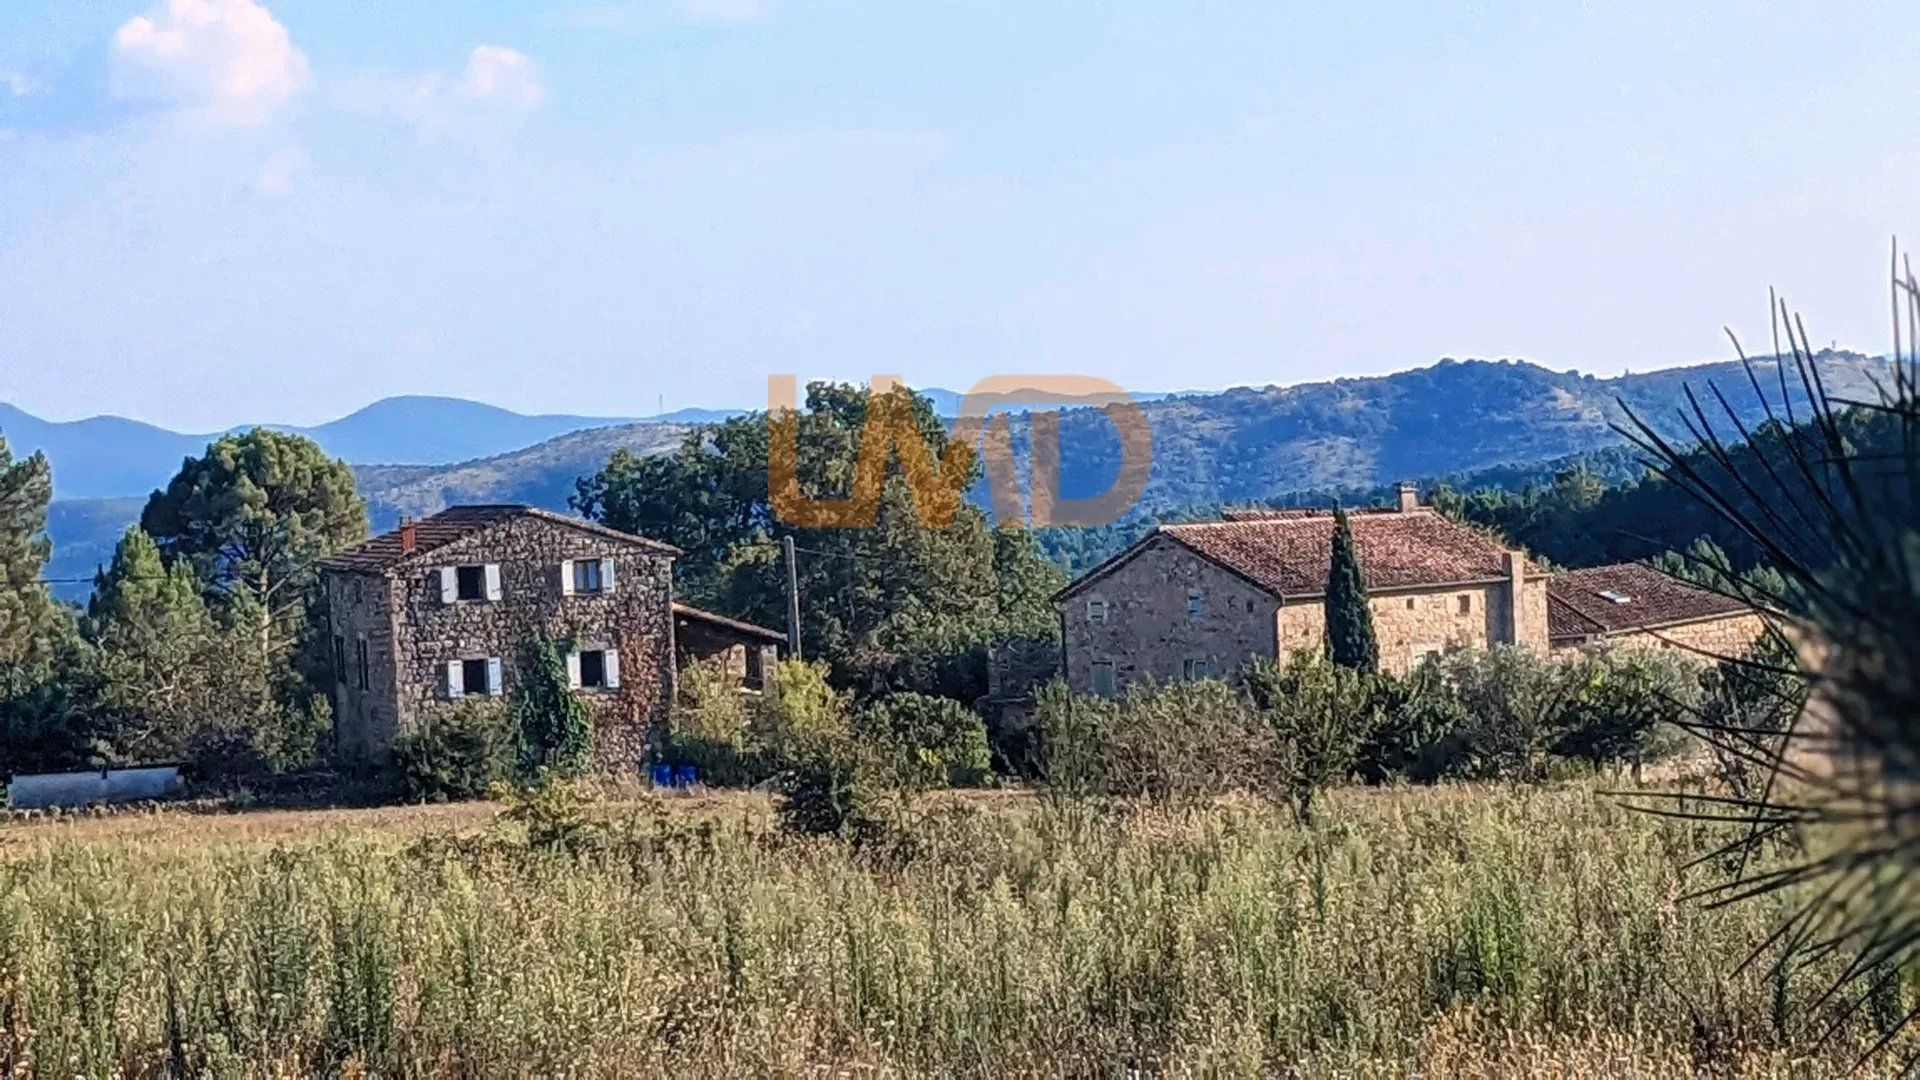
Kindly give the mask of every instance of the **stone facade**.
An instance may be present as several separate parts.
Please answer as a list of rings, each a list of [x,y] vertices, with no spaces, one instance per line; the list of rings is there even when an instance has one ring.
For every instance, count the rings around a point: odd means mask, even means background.
[[[1114,693],[1143,681],[1163,683],[1193,676],[1195,661],[1211,674],[1234,672],[1253,656],[1276,656],[1280,600],[1229,570],[1201,558],[1166,536],[1148,539],[1125,564],[1055,602],[1061,618],[1066,682],[1077,693],[1106,692],[1106,685],[1096,685],[1095,665],[1110,665]],[[1199,597],[1200,613],[1190,614],[1194,596]]]
[[[1394,674],[1407,674],[1428,653],[1442,652],[1453,646],[1482,649],[1515,641],[1544,652],[1547,640],[1547,583],[1537,578],[1522,583],[1519,634],[1513,634],[1509,598],[1513,590],[1507,581],[1369,595],[1381,669]],[[1281,656],[1302,650],[1318,653],[1325,647],[1325,615],[1323,603],[1316,599],[1287,603],[1279,613]]]
[[[1604,635],[1582,642],[1555,642],[1555,651],[1573,651],[1592,643],[1602,641],[1623,646],[1677,650],[1700,659],[1704,663],[1718,658],[1743,656],[1765,633],[1766,625],[1762,616],[1752,612],[1697,620],[1683,624]]]
[[[542,634],[568,641],[575,651],[602,651],[617,686],[581,687],[576,692],[594,716],[597,764],[608,771],[632,770],[644,759],[650,731],[672,699],[675,665],[670,549],[601,529],[572,525],[556,516],[531,513],[509,517],[397,561],[382,573],[328,566],[326,576],[338,672],[336,706],[338,750],[348,758],[376,755],[423,717],[475,696],[485,707],[502,707],[513,691],[518,664],[529,644]],[[498,598],[443,600],[441,569],[466,566],[497,566]],[[612,586],[598,593],[570,593],[562,581],[562,563],[611,560]],[[500,680],[481,695],[454,695],[449,689],[449,662],[490,661]],[[362,678],[358,649],[367,649],[366,678]]]
[[[778,658],[778,648],[785,637],[681,605],[675,604],[675,644],[679,666],[720,659],[728,672],[737,679],[744,690],[758,693],[771,689]]]
[[[1284,658],[1296,651],[1322,651],[1326,616],[1318,587],[1325,581],[1329,516],[1291,513],[1280,518],[1163,527],[1121,555],[1082,577],[1054,598],[1061,620],[1065,678],[1076,693],[1117,693],[1136,683],[1232,675],[1254,657]],[[1549,642],[1548,576],[1521,555],[1434,515],[1403,494],[1400,508],[1356,522],[1364,572],[1389,583],[1369,590],[1382,669],[1404,675],[1428,652],[1516,643],[1545,653]]]

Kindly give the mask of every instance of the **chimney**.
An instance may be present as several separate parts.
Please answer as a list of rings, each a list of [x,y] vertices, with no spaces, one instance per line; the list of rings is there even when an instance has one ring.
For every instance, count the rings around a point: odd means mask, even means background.
[[[1420,507],[1420,500],[1416,485],[1409,481],[1401,481],[1396,485],[1397,501],[1397,510],[1402,513],[1410,512]]]
[[[417,548],[417,526],[413,521],[403,519],[399,529],[399,537],[401,553],[406,556],[414,553]]]
[[[1508,609],[1508,621],[1506,639],[1509,643],[1519,644],[1524,642],[1524,591],[1526,563],[1522,553],[1508,549],[1504,554],[1507,575]]]

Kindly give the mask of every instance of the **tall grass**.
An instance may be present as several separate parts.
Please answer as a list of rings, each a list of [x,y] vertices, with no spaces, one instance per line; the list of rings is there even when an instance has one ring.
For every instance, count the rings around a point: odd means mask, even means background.
[[[1791,1014],[1798,989],[1755,970],[1727,976],[1779,916],[1764,904],[1716,911],[1674,902],[1684,887],[1674,867],[1716,840],[1701,824],[1632,814],[1585,787],[1338,792],[1308,829],[1270,805],[1232,802],[1179,811],[1001,800],[945,806],[912,826],[911,857],[780,834],[760,812],[707,823],[625,810],[590,843],[543,850],[501,824],[482,836],[405,842],[379,832],[340,833],[268,850],[151,841],[48,843],[0,868],[0,1055],[15,1073],[42,1075],[280,1074],[499,1075],[770,1074],[821,1068],[1000,1074],[1151,1072],[1459,1073],[1672,1071],[1787,1072],[1848,1064],[1874,1036],[1870,1021],[1808,1060]]]

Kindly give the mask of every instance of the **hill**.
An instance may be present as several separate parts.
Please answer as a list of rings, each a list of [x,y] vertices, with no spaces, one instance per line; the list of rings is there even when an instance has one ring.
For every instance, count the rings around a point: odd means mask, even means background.
[[[630,419],[565,415],[526,415],[483,403],[448,397],[410,396],[383,399],[336,420],[309,427],[263,423],[267,427],[311,437],[331,455],[355,463],[444,464],[504,453],[570,432],[634,422]],[[18,455],[44,450],[53,465],[57,498],[68,499],[142,495],[166,483],[186,457],[197,455],[220,433],[182,433],[122,417],[102,416],[67,422],[47,421],[0,402],[0,431]]]
[[[1149,483],[1136,519],[1227,503],[1266,502],[1290,495],[1322,501],[1326,492],[1364,493],[1401,479],[1451,479],[1457,487],[1515,487],[1551,474],[1562,459],[1611,451],[1616,459],[1622,440],[1610,425],[1625,419],[1621,402],[1673,432],[1688,389],[1721,385],[1747,424],[1763,418],[1763,409],[1738,364],[1713,364],[1604,378],[1552,371],[1526,362],[1448,361],[1382,377],[1162,397],[1142,404],[1155,440]],[[670,449],[691,429],[688,424],[646,421],[568,431],[524,447],[449,464],[358,464],[356,472],[376,529],[461,502],[521,502],[563,510],[576,478],[596,470],[618,446],[649,453]],[[56,546],[51,577],[82,577],[104,558],[118,532],[138,517],[140,499],[72,500],[59,455],[54,455],[60,494],[49,528]],[[1117,440],[1104,414],[1080,407],[1062,412],[1063,489],[1070,497],[1104,490],[1117,469]],[[420,397],[314,429],[323,438],[374,449],[409,416],[467,417],[466,423],[485,425],[488,406]],[[1869,398],[1885,361],[1833,351],[1817,361],[1832,393]],[[163,457],[152,466],[150,487],[160,485],[189,451],[152,439],[158,429],[103,417],[78,424],[134,425],[120,435],[148,439]],[[1128,528],[1048,544],[1071,564],[1108,549]],[[514,433],[588,421],[579,417],[520,417],[502,429]],[[1778,406],[1777,370],[1760,364],[1761,383]],[[497,431],[459,434],[478,446],[508,438]],[[1027,421],[1015,415],[1016,453],[1026,456]],[[431,445],[437,453],[457,446],[451,437]],[[63,586],[63,596],[85,595],[85,586]],[[1620,460],[1601,470],[1617,480]]]
[[[1623,442],[1612,426],[1625,421],[1624,405],[1667,432],[1679,434],[1688,387],[1705,395],[1712,384],[1724,389],[1745,425],[1759,423],[1766,411],[1739,364],[1730,362],[1601,378],[1516,361],[1444,360],[1432,366],[1378,377],[1167,398],[1142,405],[1153,436],[1153,459],[1142,510],[1210,503],[1257,501],[1300,489],[1364,488],[1404,479],[1452,474],[1603,449]],[[1071,497],[1104,491],[1118,470],[1119,442],[1104,414],[1081,408],[1062,413],[1062,490]],[[1841,397],[1874,397],[1874,379],[1886,373],[1886,361],[1852,353],[1826,351],[1816,361],[1831,393]],[[1777,368],[1765,360],[1755,368],[1769,401],[1780,407]],[[1799,414],[1805,414],[1804,394],[1790,398]],[[1024,450],[1024,433],[1016,424],[1016,451]]]

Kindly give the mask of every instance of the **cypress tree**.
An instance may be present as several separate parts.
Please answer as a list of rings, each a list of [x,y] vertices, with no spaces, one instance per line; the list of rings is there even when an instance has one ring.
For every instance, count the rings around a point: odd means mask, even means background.
[[[1326,623],[1325,639],[1329,658],[1337,665],[1369,673],[1378,669],[1377,642],[1347,514],[1336,505],[1329,574],[1323,607]]]

